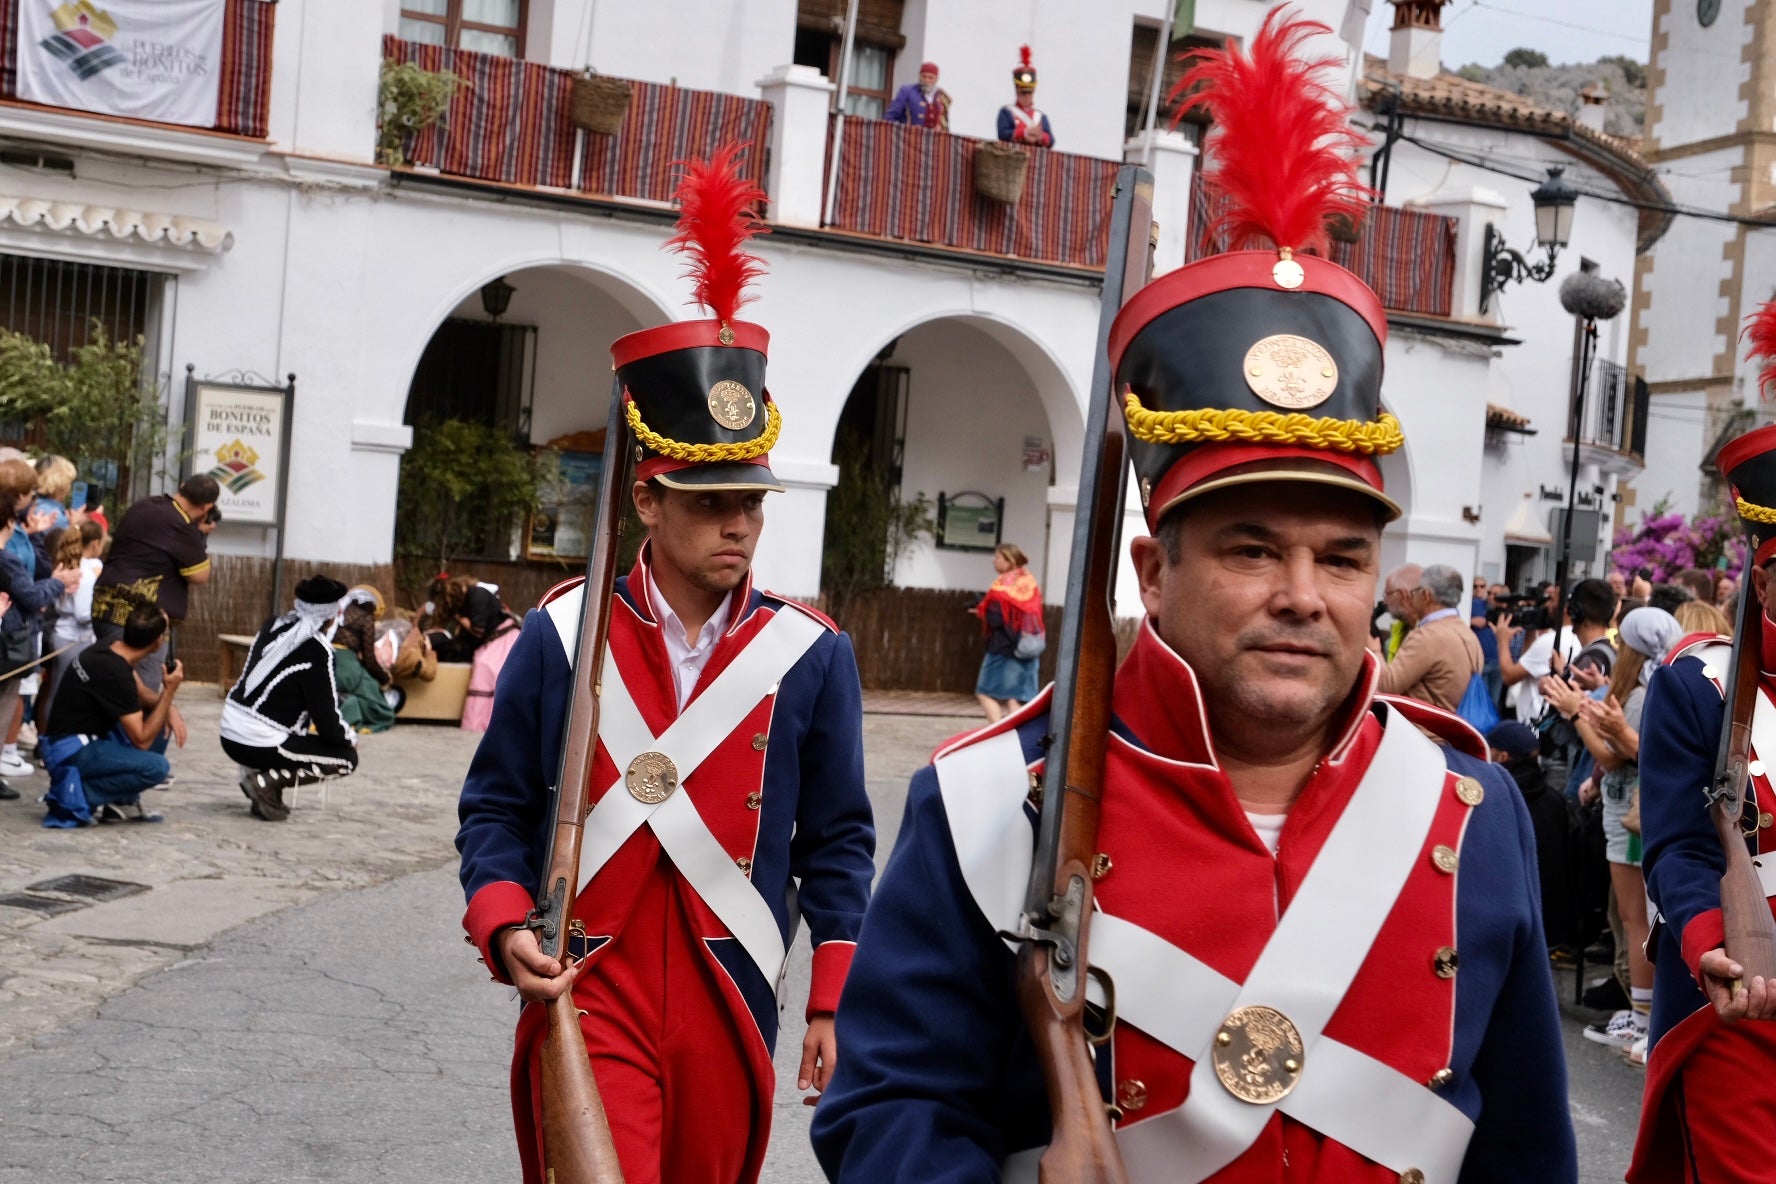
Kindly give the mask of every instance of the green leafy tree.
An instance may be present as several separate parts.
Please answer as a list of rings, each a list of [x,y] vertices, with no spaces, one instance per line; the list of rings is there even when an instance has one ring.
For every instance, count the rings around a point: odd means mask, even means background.
[[[66,363],[56,360],[49,346],[22,333],[0,330],[0,418],[36,430],[44,450],[71,458],[85,473],[103,465],[118,472],[120,490],[129,475],[166,475],[171,469],[167,419],[157,383],[143,372],[143,340],[112,341],[101,324],[95,321],[89,342],[72,350]]]
[[[1517,67],[1539,68],[1546,67],[1550,64],[1547,55],[1539,51],[1527,48],[1519,47],[1508,52],[1503,59],[1503,65]]]
[[[842,625],[847,608],[859,594],[889,585],[898,559],[916,539],[934,533],[933,503],[921,493],[909,502],[873,462],[867,442],[850,432],[842,434],[833,458],[840,471],[839,481],[828,494],[822,569],[822,587],[828,610]]]
[[[414,427],[414,444],[402,457],[397,505],[396,553],[429,566],[431,573],[444,570],[459,556],[504,551],[521,519],[540,504],[540,472],[535,458],[505,431],[483,424],[454,419]]]

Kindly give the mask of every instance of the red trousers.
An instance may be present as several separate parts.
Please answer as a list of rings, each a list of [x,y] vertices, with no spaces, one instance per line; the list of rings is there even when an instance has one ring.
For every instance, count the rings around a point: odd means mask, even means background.
[[[742,1030],[682,895],[691,891],[663,855],[622,931],[596,953],[574,988],[593,1072],[608,1117],[626,1184],[748,1184],[755,1179],[768,1137],[767,1101],[774,1082],[755,1080],[747,1043],[758,1044],[757,1034]],[[541,1182],[540,1114],[530,1113],[529,1099],[515,1099],[526,1182]],[[539,1032],[527,1058],[529,1098],[540,1097]]]
[[[1776,1023],[1758,1022],[1721,1027],[1704,1039],[1679,1068],[1670,1099],[1683,1134],[1683,1184],[1768,1184],[1776,1148]]]

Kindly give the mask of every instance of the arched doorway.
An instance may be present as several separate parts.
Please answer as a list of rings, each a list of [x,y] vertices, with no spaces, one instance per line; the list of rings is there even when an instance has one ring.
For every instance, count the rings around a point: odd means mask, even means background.
[[[415,437],[403,460],[395,530],[398,578],[410,597],[438,569],[467,570],[486,582],[498,584],[509,607],[527,609],[547,587],[583,569],[609,403],[610,343],[620,336],[669,319],[640,289],[606,273],[565,263],[519,268],[471,286],[433,331],[412,372],[404,416]],[[540,478],[542,507],[533,513],[517,508],[520,487],[533,464]]]
[[[1074,480],[1082,431],[1078,396],[1056,361],[1020,328],[979,314],[953,314],[920,321],[884,344],[854,383],[835,427],[831,460],[839,467],[839,487],[829,494],[823,584],[832,580],[835,555],[853,564],[875,562],[884,580],[907,588],[982,589],[993,579],[991,551],[998,542],[1015,542],[1029,555],[1032,570],[1042,577],[1050,568],[1049,491],[1057,482]],[[881,532],[858,540],[858,529],[880,532],[881,514],[872,517],[852,486],[862,478],[881,487],[882,498],[928,507],[930,530],[898,547]]]

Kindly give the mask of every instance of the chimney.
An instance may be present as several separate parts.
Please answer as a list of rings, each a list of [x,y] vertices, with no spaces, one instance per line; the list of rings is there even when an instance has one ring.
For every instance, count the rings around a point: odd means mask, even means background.
[[[1601,133],[1605,130],[1605,112],[1609,93],[1601,83],[1594,81],[1579,92],[1580,105],[1576,117],[1576,123]]]
[[[1395,7],[1387,69],[1394,74],[1423,79],[1435,78],[1441,71],[1440,54],[1442,36],[1440,10],[1449,0],[1389,0]]]

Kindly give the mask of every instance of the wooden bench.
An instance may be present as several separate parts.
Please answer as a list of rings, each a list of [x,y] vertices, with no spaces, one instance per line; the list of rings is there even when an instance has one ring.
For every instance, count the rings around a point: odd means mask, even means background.
[[[219,649],[217,686],[219,695],[225,698],[238,678],[245,660],[255,639],[255,635],[231,634],[217,634]]]

